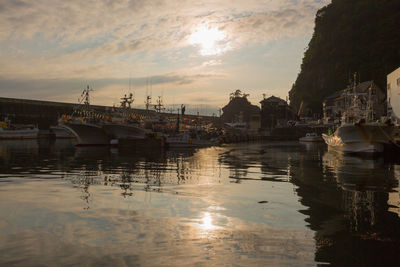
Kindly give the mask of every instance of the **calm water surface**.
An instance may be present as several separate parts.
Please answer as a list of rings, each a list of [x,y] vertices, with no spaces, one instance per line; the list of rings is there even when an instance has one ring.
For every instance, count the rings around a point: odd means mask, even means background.
[[[133,151],[104,148],[75,148],[73,141],[0,141],[0,265],[49,266],[60,265],[157,266],[311,266],[328,264],[345,266],[392,266],[400,263],[400,197],[399,192],[400,166],[397,159],[384,157],[371,159],[343,155],[327,150],[324,145],[300,144],[296,142],[238,144],[187,151]]]

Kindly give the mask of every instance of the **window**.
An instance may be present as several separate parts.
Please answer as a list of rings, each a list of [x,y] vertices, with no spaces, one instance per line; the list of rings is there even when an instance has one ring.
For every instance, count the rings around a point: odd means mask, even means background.
[[[397,85],[400,86],[400,78],[398,78],[397,81]]]
[[[387,85],[387,89],[390,90],[391,88],[389,87],[391,87],[389,82]]]

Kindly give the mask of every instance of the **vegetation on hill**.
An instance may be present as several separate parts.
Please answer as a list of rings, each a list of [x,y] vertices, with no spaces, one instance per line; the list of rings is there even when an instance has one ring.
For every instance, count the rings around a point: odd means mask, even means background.
[[[305,108],[314,113],[321,113],[322,102],[325,97],[336,91],[344,89],[349,83],[349,78],[357,71],[359,81],[373,80],[381,89],[386,89],[386,76],[400,65],[400,0],[332,0],[332,3],[319,10],[316,15],[314,32],[303,58],[300,72],[289,94],[291,104],[297,111],[302,103]]]

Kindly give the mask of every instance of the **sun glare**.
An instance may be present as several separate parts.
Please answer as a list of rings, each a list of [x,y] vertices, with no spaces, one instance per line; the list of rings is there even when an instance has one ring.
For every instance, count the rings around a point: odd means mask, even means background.
[[[226,44],[222,43],[226,36],[226,33],[223,31],[221,31],[217,28],[212,28],[206,25],[203,25],[197,29],[197,31],[192,34],[189,39],[190,44],[195,45],[200,45],[201,48],[200,53],[204,56],[221,54],[222,52],[226,51],[227,47]]]
[[[204,215],[202,219],[201,227],[202,229],[207,231],[208,230],[212,230],[216,228],[217,227],[213,225],[212,218],[210,213],[206,212],[205,214],[204,212]]]

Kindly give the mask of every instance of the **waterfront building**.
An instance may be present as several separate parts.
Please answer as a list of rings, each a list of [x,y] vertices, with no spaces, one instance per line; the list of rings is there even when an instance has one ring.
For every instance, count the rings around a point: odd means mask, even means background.
[[[293,120],[295,116],[293,111],[286,101],[278,97],[272,96],[271,97],[265,98],[260,102],[261,106],[261,128],[266,129],[272,129],[278,127],[286,127],[289,120]]]
[[[389,74],[387,76],[387,104],[388,102],[387,110],[388,116],[392,118],[392,119],[395,123],[400,124],[400,67],[395,70]]]
[[[372,81],[365,81],[357,85],[355,89],[358,96],[361,101],[361,108],[366,109],[367,107],[368,99],[371,99],[374,118],[380,118],[386,114],[386,92],[380,88]],[[323,104],[323,111],[324,123],[339,123],[344,112],[346,110],[349,103],[346,102],[348,98],[346,95],[353,92],[353,88],[349,86],[342,90],[335,92],[324,99]]]

